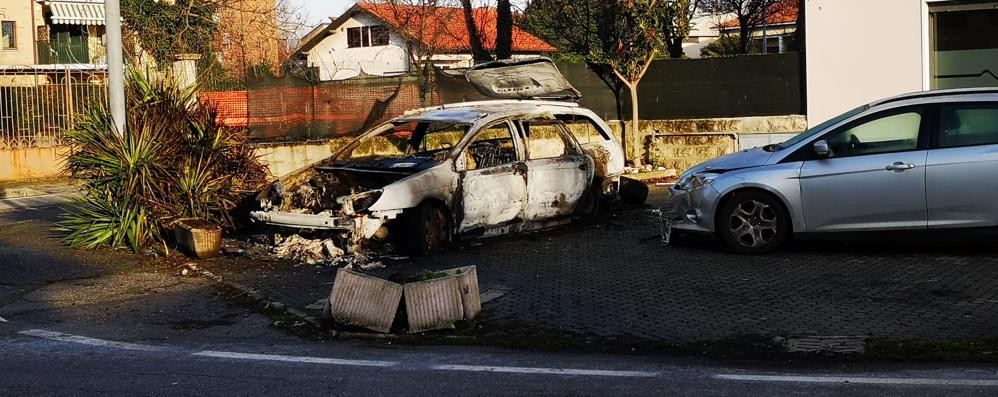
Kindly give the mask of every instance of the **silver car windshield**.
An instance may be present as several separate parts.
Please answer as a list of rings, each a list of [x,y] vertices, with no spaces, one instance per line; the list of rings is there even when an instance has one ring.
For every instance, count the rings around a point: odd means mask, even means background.
[[[861,113],[869,108],[868,104],[851,110],[826,121],[807,130],[802,133],[797,135],[786,141],[777,145],[777,150],[782,150],[788,148],[813,136],[814,135],[823,131],[829,127]]]

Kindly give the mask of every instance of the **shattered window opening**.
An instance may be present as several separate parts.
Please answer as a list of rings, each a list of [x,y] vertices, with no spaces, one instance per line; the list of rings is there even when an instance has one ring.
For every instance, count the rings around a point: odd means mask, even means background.
[[[479,169],[489,168],[511,163],[517,161],[517,154],[511,130],[508,123],[502,122],[483,129],[469,144],[465,151],[466,167],[468,171]]]
[[[527,138],[528,154],[528,158],[532,160],[557,158],[572,154],[570,150],[573,146],[569,143],[568,138],[563,128],[565,124],[555,121],[524,121],[521,125]]]
[[[417,158],[427,158],[442,161],[454,146],[458,144],[470,128],[470,124],[457,123],[409,121],[397,123],[392,127],[375,135],[362,139],[353,150],[349,152],[349,159],[396,158],[410,157]]]
[[[569,130],[575,137],[579,143],[583,145],[602,142],[610,140],[610,137],[606,135],[604,131],[592,120],[585,116],[567,115],[558,115],[557,117],[560,121],[564,122]]]

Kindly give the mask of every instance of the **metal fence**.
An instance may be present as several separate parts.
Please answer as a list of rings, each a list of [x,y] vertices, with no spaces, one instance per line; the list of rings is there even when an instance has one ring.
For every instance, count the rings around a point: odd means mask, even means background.
[[[800,56],[797,52],[784,54],[754,55],[703,59],[655,60],[639,84],[640,110],[641,119],[649,120],[690,119],[804,114],[804,102]],[[581,104],[607,119],[630,119],[630,96],[625,88],[621,93],[620,113],[613,91],[594,73],[583,64],[558,64],[561,71],[582,94]]]
[[[87,106],[93,104],[107,104],[107,83],[106,72],[92,67],[80,67],[69,65],[51,65],[0,69],[0,150],[56,146],[64,143],[64,130],[73,127],[76,115]]]

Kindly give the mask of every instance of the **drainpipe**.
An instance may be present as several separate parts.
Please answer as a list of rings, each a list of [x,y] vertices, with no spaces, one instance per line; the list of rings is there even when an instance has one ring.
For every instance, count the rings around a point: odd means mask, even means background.
[[[35,14],[35,10],[36,2],[33,0],[27,0],[30,2],[31,14],[31,24],[32,38],[33,58],[33,64],[37,65],[39,61],[38,50],[37,30]]]

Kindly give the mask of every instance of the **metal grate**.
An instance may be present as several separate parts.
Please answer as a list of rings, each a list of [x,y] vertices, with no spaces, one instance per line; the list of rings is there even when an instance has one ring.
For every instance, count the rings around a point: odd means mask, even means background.
[[[93,66],[69,65],[51,65],[49,66],[21,67],[0,69],[0,150],[58,146],[63,144],[64,130],[73,127],[75,116],[90,104],[107,104],[107,85],[106,72]]]

